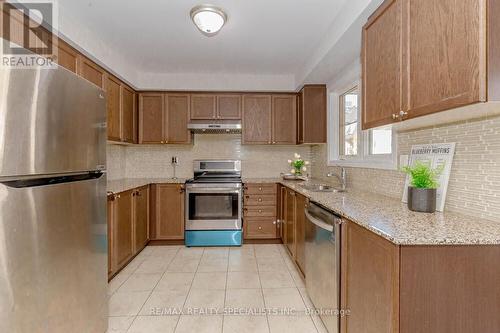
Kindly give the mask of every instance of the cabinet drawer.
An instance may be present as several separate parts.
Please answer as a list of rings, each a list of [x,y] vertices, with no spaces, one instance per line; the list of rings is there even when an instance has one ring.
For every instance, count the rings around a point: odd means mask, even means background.
[[[244,208],[244,216],[247,217],[275,217],[276,215],[276,206],[250,206]]]
[[[248,219],[248,218],[244,220],[244,237],[247,239],[271,239],[276,238],[276,229],[275,218],[271,218],[259,218],[255,219],[255,218]]]
[[[276,196],[274,195],[251,195],[245,194],[244,199],[244,205],[247,206],[254,206],[258,205],[261,206],[272,205],[276,205]]]
[[[244,188],[245,190],[245,194],[276,194],[276,184],[272,183],[255,183],[251,184],[245,184]]]

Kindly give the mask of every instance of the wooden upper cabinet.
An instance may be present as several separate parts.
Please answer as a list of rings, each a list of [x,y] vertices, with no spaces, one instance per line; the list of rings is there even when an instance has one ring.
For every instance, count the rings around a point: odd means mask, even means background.
[[[184,189],[182,184],[154,184],[151,188],[151,192],[152,196],[151,201],[151,207],[150,238],[156,240],[180,240],[184,239]]]
[[[116,78],[110,75],[106,76],[106,96],[107,118],[107,130],[108,140],[121,141],[122,134],[121,129],[122,124],[121,117],[121,82]]]
[[[133,191],[129,190],[121,193],[115,196],[115,216],[113,228],[113,237],[115,261],[115,266],[120,267],[130,259],[133,255],[133,247],[134,249],[133,240],[133,202],[132,195]]]
[[[364,332],[368,333],[391,332],[395,333],[399,332],[399,247],[368,230],[350,221],[342,223],[341,278],[341,309],[350,309],[350,314],[341,318],[342,332]]]
[[[105,85],[105,81],[106,73],[102,68],[87,58],[82,55],[78,55],[78,67],[79,75],[84,78],[90,82],[103,89],[104,89]]]
[[[271,95],[244,95],[243,98],[242,127],[242,144],[272,144],[272,106]]]
[[[134,198],[134,252],[136,253],[141,250],[146,245],[149,240],[149,185],[141,187],[135,190],[133,194]]]
[[[136,93],[129,87],[123,84],[121,86],[121,112],[122,134],[121,140],[125,142],[132,143],[137,142],[136,137],[136,120],[137,116],[136,101]]]
[[[216,118],[217,100],[217,96],[212,94],[191,94],[190,99],[191,97],[191,111],[190,118],[194,120],[207,120]]]
[[[403,12],[411,14],[404,18],[406,33],[405,48],[408,52],[407,57],[407,74],[404,78],[408,89],[408,98],[406,108],[409,117],[414,117],[477,102],[486,101],[486,0],[449,0],[431,1],[407,0],[404,5],[409,7]]]
[[[57,39],[57,53],[58,51],[56,62],[61,66],[69,70],[74,73],[77,73],[78,67],[78,52],[61,39]]]
[[[191,133],[188,129],[187,126],[190,116],[190,95],[186,94],[167,94],[165,97],[165,109],[167,114],[165,127],[167,135],[166,142],[169,143],[183,143],[187,144],[191,142]]]
[[[362,126],[365,129],[387,124],[396,121],[392,116],[400,113],[403,109],[402,102],[403,95],[402,86],[403,56],[402,52],[403,28],[402,22],[403,14],[403,0],[385,1],[370,18],[363,28],[362,43]]]
[[[241,119],[242,98],[241,95],[231,94],[223,94],[221,95],[217,95],[217,119],[226,120],[236,120]]]
[[[319,85],[306,85],[303,87],[298,95],[298,99],[297,103],[298,107],[297,124],[297,142],[300,144],[306,144],[327,143],[327,92],[326,85]]]
[[[164,109],[165,105],[164,98],[164,94],[158,93],[141,93],[139,96],[139,143],[143,144],[152,143],[164,143],[165,135],[164,127],[166,122]]]
[[[291,95],[272,95],[272,144],[296,144],[296,124],[297,116],[296,109],[297,103],[295,94]]]

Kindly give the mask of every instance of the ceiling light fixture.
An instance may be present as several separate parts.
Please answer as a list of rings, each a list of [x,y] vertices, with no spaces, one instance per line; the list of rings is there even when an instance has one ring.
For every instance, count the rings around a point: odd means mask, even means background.
[[[224,25],[227,20],[227,16],[223,10],[217,7],[210,5],[200,5],[191,9],[190,14],[192,20],[197,27],[200,31],[200,32],[209,37],[216,35]]]

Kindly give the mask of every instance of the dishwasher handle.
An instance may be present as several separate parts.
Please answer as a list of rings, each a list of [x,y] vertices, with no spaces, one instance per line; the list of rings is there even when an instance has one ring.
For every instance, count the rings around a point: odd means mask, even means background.
[[[330,232],[333,232],[334,226],[326,223],[315,217],[313,217],[305,208],[304,212],[307,219],[312,223],[321,228]]]

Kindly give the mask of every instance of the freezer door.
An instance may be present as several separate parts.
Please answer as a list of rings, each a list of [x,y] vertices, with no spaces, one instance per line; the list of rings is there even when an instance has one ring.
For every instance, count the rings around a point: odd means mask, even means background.
[[[107,237],[105,173],[98,178],[69,182],[64,182],[64,178],[52,185],[44,185],[43,181],[34,180],[0,183],[0,332],[33,333],[66,333],[70,332],[103,333],[107,328]]]
[[[106,140],[106,120],[104,92],[99,88],[63,68],[53,69],[10,69],[0,66],[0,176],[11,176],[41,174],[53,174],[105,168]]]

